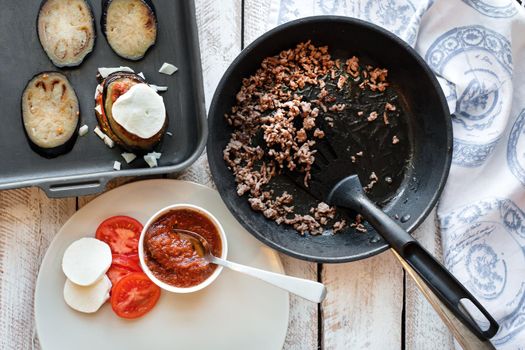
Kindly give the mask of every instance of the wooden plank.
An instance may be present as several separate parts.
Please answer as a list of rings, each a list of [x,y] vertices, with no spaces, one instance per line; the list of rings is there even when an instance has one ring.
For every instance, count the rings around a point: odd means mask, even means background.
[[[401,349],[403,294],[403,270],[390,251],[388,251],[372,258],[352,263],[335,265],[323,265],[322,272],[322,280],[328,288],[328,296],[321,309],[323,334],[320,348],[333,350],[342,349]]]
[[[241,0],[226,0],[222,1],[208,0],[195,0],[196,11],[203,76],[206,105],[208,109],[217,85],[226,69],[241,50],[241,36],[242,30],[241,26],[242,4]],[[167,178],[173,178],[200,183],[215,189],[210,173],[205,152],[192,166],[182,173],[169,174]]]
[[[318,349],[318,307],[317,305],[292,295],[290,298],[290,315],[288,331],[284,349],[299,350]],[[245,0],[244,5],[244,48],[259,36],[271,28],[267,17],[273,0]],[[317,280],[317,264],[301,261],[282,254],[280,254],[286,273],[293,276],[315,280]]]
[[[272,0],[245,0],[244,5],[244,47],[248,46],[251,42],[264,33],[274,27],[275,23],[271,23],[269,20],[269,14],[276,1]]]
[[[311,350],[318,349],[318,305],[295,296],[291,294],[290,299],[290,309],[288,331],[285,343],[283,350]],[[309,263],[289,257],[283,254],[279,254],[287,275],[313,280],[317,280],[317,264]]]
[[[212,0],[195,0],[197,21],[199,36],[200,48],[204,80],[204,85],[206,104],[207,108],[210,103],[217,85],[224,72],[235,57],[241,51],[241,0],[224,0],[220,1]]]
[[[439,350],[454,349],[454,344],[452,335],[434,310],[419,290],[413,280],[407,276],[406,285],[405,308],[405,342],[407,350],[417,350],[421,349],[432,350]],[[435,209],[413,235],[427,249],[439,259],[442,260],[442,246],[436,220],[436,212]]]
[[[0,192],[0,328],[2,332],[0,336],[0,349],[31,349],[33,345],[34,328],[33,299],[35,284],[41,261],[49,244],[54,236],[69,217],[75,212],[76,204],[75,198],[63,199],[48,199],[42,191],[35,188],[13,190]]]
[[[169,178],[176,178],[180,180],[195,182],[209,187],[215,189],[217,189],[212,179],[207,158],[206,153],[203,153],[195,163],[183,172],[179,174],[168,175]]]

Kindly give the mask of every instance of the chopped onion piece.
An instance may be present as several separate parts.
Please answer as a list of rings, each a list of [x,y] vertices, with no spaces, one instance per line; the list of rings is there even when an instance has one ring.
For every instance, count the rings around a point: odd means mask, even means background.
[[[106,68],[108,67],[102,67],[98,68],[99,73],[101,76],[101,77],[105,79],[106,77],[115,72],[121,71],[126,72],[134,73],[134,70],[130,68],[125,66],[120,66],[122,67],[112,67]]]
[[[102,139],[106,145],[110,148],[113,148],[114,146],[114,141],[108,136],[100,130],[98,126],[96,126],[94,130],[94,131],[100,139]]]
[[[151,155],[152,154],[148,154],[144,156],[144,159],[149,166],[151,168],[156,167],[158,166],[157,159],[156,157]]]
[[[104,140],[104,142],[109,148],[113,148],[115,144],[114,145],[114,141],[111,138],[106,135],[103,136],[105,136],[103,140]]]
[[[102,109],[100,104],[97,104],[94,109],[95,109],[95,110],[98,114],[102,114]]]
[[[150,87],[154,89],[157,92],[164,92],[168,90],[168,87],[166,86],[157,86],[159,85],[150,84]]]
[[[152,152],[147,154],[148,156],[152,156],[156,158],[156,159],[160,159],[162,155],[162,153],[155,152]]]
[[[146,80],[145,76],[143,72],[139,72],[141,73],[136,74],[141,77],[145,80]]]
[[[96,88],[95,95],[94,99],[97,100],[100,95],[102,94],[103,90],[102,84],[98,84]]]
[[[122,153],[121,155],[128,164],[132,162],[132,161],[136,159],[136,155],[133,153]]]
[[[172,135],[174,134],[169,131],[167,131],[166,134],[171,137],[172,136],[174,136]]]
[[[170,75],[174,74],[178,69],[177,67],[169,63],[167,63],[165,62],[159,70],[159,72],[163,74]]]
[[[80,127],[79,132],[79,136],[84,136],[88,133],[89,127],[86,125],[82,125],[84,126]]]
[[[94,130],[95,134],[97,134],[98,135],[100,139],[104,140],[104,139],[106,136],[100,129],[97,125]]]
[[[117,171],[121,170],[121,163],[119,161],[115,161],[113,167],[113,169]]]

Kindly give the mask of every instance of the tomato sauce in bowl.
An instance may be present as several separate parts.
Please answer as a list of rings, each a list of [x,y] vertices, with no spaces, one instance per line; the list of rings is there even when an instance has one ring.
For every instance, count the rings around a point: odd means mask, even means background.
[[[216,264],[211,264],[198,255],[190,241],[182,238],[172,229],[182,229],[192,231],[199,234],[207,240],[214,256],[221,257],[223,248],[219,229],[209,217],[199,211],[189,208],[184,207],[171,209],[153,221],[146,229],[143,240],[144,262],[153,275],[159,280],[169,285],[179,288],[187,288],[199,285],[210,277],[217,268]]]

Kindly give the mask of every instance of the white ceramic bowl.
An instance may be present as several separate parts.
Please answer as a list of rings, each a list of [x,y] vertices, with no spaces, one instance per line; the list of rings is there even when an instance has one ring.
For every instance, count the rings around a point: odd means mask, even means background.
[[[144,226],[140,236],[138,248],[140,263],[143,270],[150,279],[158,286],[167,291],[175,293],[190,293],[198,291],[210,285],[218,276],[224,267],[218,266],[212,274],[205,280],[199,284],[194,286],[184,288],[173,286],[162,281],[155,277],[145,262],[144,257],[144,237],[147,230],[159,217],[171,211],[179,209],[188,209],[196,211],[202,214],[212,221],[219,233],[222,246],[222,251],[221,258],[226,259],[228,248],[226,236],[223,228],[219,221],[209,212],[201,207],[190,204],[176,204],[164,208],[160,210],[151,217]]]

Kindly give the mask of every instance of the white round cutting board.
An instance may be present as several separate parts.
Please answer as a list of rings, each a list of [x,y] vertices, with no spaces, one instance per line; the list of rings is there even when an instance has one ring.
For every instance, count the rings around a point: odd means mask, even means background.
[[[43,350],[77,350],[192,349],[265,350],[282,349],[287,331],[289,312],[289,302],[288,293],[255,279],[224,269],[216,281],[201,291],[185,295],[162,291],[159,302],[152,311],[143,317],[135,320],[125,320],[115,316],[108,302],[95,314],[82,314],[71,309],[64,303],[63,288],[66,279],[61,268],[61,262],[64,251],[72,242],[82,237],[93,236],[97,227],[105,218],[115,215],[129,215],[143,223],[158,210],[171,204],[188,203],[200,206],[214,214],[224,227],[228,240],[228,258],[234,261],[272,271],[284,273],[280,260],[276,252],[264,246],[243,229],[226,208],[217,192],[204,186],[188,182],[172,180],[151,180],[132,183],[107,192],[91,202],[73,215],[61,229],[51,244],[43,260],[37,281],[35,295],[35,317],[38,336]]]

